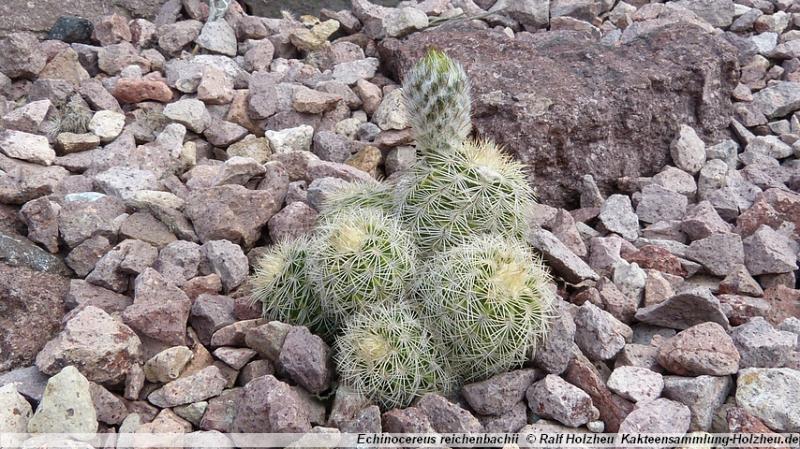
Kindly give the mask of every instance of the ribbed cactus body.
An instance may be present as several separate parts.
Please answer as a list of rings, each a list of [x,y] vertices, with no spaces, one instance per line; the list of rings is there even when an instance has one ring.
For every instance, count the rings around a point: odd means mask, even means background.
[[[251,298],[262,303],[264,317],[271,320],[279,320],[290,324],[306,326],[313,332],[320,334],[327,338],[331,336],[332,330],[323,312],[318,296],[314,290],[308,277],[308,268],[307,259],[310,242],[309,237],[300,237],[292,241],[281,242],[271,247],[269,252],[260,258],[250,279],[252,289]]]
[[[435,256],[423,270],[424,275],[419,276],[416,287],[417,301],[424,321],[439,334],[447,349],[446,356],[456,374],[465,381],[481,379],[520,365],[526,360],[530,351],[545,334],[552,305],[553,294],[547,287],[550,278],[540,261],[523,244],[511,239],[488,235],[474,237],[464,244]]]
[[[403,81],[403,90],[407,109],[417,143],[417,149],[423,157],[438,153],[450,154],[471,133],[471,102],[469,81],[462,66],[440,51],[431,50],[408,71]]]
[[[309,254],[310,278],[322,302],[323,310],[340,324],[354,313],[370,305],[392,303],[406,297],[415,270],[416,250],[410,235],[397,220],[374,208],[354,208],[322,221]]]
[[[534,204],[534,196],[523,169],[523,165],[512,160],[491,142],[470,140],[461,145],[457,151],[450,155],[434,155],[435,164],[418,163],[397,185],[396,198],[399,215],[412,231],[421,251],[427,253],[448,249],[463,243],[469,237],[476,234],[493,234],[501,236],[524,239],[528,226],[528,219]]]
[[[322,219],[357,208],[372,208],[380,210],[388,215],[393,215],[394,208],[392,191],[390,186],[384,183],[378,182],[352,182],[348,183],[329,195],[323,205],[321,213]]]
[[[336,341],[336,364],[341,382],[374,401],[385,409],[408,406],[414,398],[429,392],[444,392],[449,389],[450,379],[441,350],[435,343],[430,334],[413,313],[410,307],[401,303],[380,307],[367,308],[349,319],[342,334]]]

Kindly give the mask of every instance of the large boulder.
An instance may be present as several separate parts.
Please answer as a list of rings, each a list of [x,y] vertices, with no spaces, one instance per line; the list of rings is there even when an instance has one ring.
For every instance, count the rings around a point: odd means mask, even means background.
[[[681,124],[689,125],[711,143],[726,133],[731,113],[731,92],[738,82],[737,51],[725,41],[687,22],[655,28],[624,44],[615,46],[604,45],[580,33],[567,31],[534,34],[520,33],[514,38],[489,30],[461,28],[415,33],[403,40],[386,39],[381,46],[382,59],[399,79],[429,47],[435,46],[463,64],[470,78],[473,91],[473,122],[478,135],[494,139],[531,168],[534,175],[533,183],[544,203],[559,206],[577,206],[582,175],[591,174],[602,190],[609,191],[618,177],[653,176],[670,160],[669,146]]]
[[[17,367],[30,365],[38,353],[52,337],[59,332],[64,312],[64,298],[68,290],[69,280],[62,276],[35,271],[22,267],[13,267],[0,262],[0,330],[0,373]]]

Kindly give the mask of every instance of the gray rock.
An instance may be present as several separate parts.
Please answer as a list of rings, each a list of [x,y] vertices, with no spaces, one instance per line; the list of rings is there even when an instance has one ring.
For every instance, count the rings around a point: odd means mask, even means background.
[[[273,152],[278,153],[285,153],[295,151],[309,151],[311,148],[312,140],[314,132],[314,128],[308,125],[302,125],[297,127],[284,129],[277,131],[270,130],[266,131],[265,135]]]
[[[25,437],[18,436],[12,437],[7,434],[22,434],[27,433],[29,421],[33,413],[30,405],[27,401],[17,390],[14,384],[7,384],[0,387],[0,432],[4,433],[8,439],[7,445],[19,445]]]
[[[750,236],[744,239],[745,263],[750,274],[755,275],[792,272],[797,269],[797,252],[791,240],[766,225],[762,225]]]
[[[202,294],[195,299],[191,309],[190,324],[197,333],[199,339],[204,345],[209,345],[213,334],[218,330],[237,321],[234,312],[234,301],[229,297],[220,295]]]
[[[653,401],[647,402],[640,407],[632,411],[625,419],[620,426],[619,432],[668,433],[683,434],[689,430],[691,422],[691,413],[688,407],[678,402],[663,398],[660,398]]]
[[[111,425],[118,425],[122,423],[125,418],[129,413],[123,400],[109,391],[101,385],[91,382],[90,389],[92,400],[97,416],[97,420],[103,423]]]
[[[625,347],[618,354],[614,365],[615,369],[626,366],[639,367],[647,369],[654,372],[663,372],[663,368],[657,363],[657,348],[653,346],[635,343],[625,344]],[[636,334],[633,338],[636,339]]]
[[[175,286],[169,283],[156,271],[151,268],[147,268],[136,278],[134,304],[128,307],[123,313],[122,317],[124,322],[140,333],[161,342],[172,345],[183,345],[186,340],[186,327],[189,316],[191,302],[184,292]]]
[[[693,199],[697,190],[697,186],[693,176],[675,167],[668,166],[652,178],[653,183],[659,185],[668,190],[684,195],[689,199]]]
[[[528,388],[539,376],[538,371],[531,369],[522,369],[499,374],[485,380],[468,384],[463,387],[461,393],[472,409],[481,415],[492,415],[499,416],[506,412],[515,404],[523,399]]]
[[[0,42],[0,71],[11,78],[32,78],[38,75],[44,68],[47,62],[47,57],[40,47],[39,42],[35,34],[26,32],[19,32],[10,34]],[[6,11],[10,16],[12,11]],[[19,10],[15,12],[19,15]]]
[[[714,375],[719,376],[737,373],[739,365],[740,356],[731,338],[720,325],[712,322],[707,322],[688,328],[660,345],[658,355],[658,361],[664,368],[673,373],[681,375]]]
[[[428,18],[426,14],[417,8],[407,7],[390,9],[383,20],[383,26],[388,37],[402,37],[415,31],[428,27]]]
[[[527,424],[527,412],[528,408],[525,401],[519,401],[500,415],[495,416],[489,415],[479,415],[477,418],[483,427],[484,431],[488,433],[513,433],[518,431]]]
[[[379,65],[378,59],[374,58],[368,58],[353,61],[343,62],[334,66],[332,75],[334,80],[350,85],[354,85],[360,80],[368,79],[372,78],[375,74]]]
[[[24,237],[13,234],[6,234],[0,230],[0,262],[9,266],[27,268],[39,272],[57,275],[69,275],[70,271],[59,256],[51,254],[43,250],[32,242]]]
[[[157,383],[167,383],[177,379],[192,358],[193,352],[187,346],[176,346],[166,349],[153,356],[144,364],[143,368],[146,379],[150,382]]]
[[[236,33],[226,20],[207,21],[195,41],[201,47],[215,53],[220,53],[232,57],[236,56],[237,52],[237,46]]]
[[[652,371],[646,368],[630,366],[623,366],[614,369],[607,382],[609,389],[623,397],[634,402],[644,402],[656,399],[659,397],[664,386],[664,380],[661,374]]]
[[[313,230],[317,220],[318,212],[302,201],[296,201],[289,204],[269,220],[268,227],[270,237],[273,242],[278,242],[288,240],[293,240],[303,235],[310,234]]]
[[[56,154],[50,145],[46,137],[8,129],[0,132],[0,152],[10,157],[31,162],[42,165],[50,165],[56,160]]]
[[[169,104],[164,108],[163,113],[167,118],[185,126],[189,129],[198,134],[202,133],[211,122],[211,117],[205,105],[202,101],[194,99],[183,99]]]
[[[11,385],[15,388],[15,391],[37,403],[41,402],[47,382],[49,377],[40,372],[36,366],[29,366],[29,367],[14,369],[3,374],[0,374],[0,387]]]
[[[64,241],[71,249],[85,240],[96,235],[102,235],[108,237],[115,237],[119,227],[119,222],[115,219],[126,212],[125,206],[121,200],[107,195],[87,192],[86,194],[72,194],[65,197],[58,219],[59,223],[59,231]]]
[[[777,432],[797,432],[800,427],[800,410],[796,405],[797,393],[800,389],[800,371],[787,368],[747,368],[740,372],[737,379],[737,387],[735,395],[737,404],[748,412],[761,420],[770,428]]]
[[[543,229],[536,229],[531,232],[528,237],[529,243],[540,252],[558,275],[568,282],[576,284],[586,280],[596,280],[600,277],[579,257],[550,232]]]
[[[212,240],[206,242],[200,249],[201,253],[207,260],[212,271],[218,275],[222,281],[225,291],[232,291],[246,280],[249,273],[249,262],[241,247],[227,240]]]
[[[141,356],[141,342],[138,336],[127,326],[116,320],[102,310],[93,306],[88,306],[73,316],[66,324],[63,331],[54,339],[48,342],[36,358],[36,365],[42,372],[53,375],[66,366],[75,366],[90,380],[100,383],[115,383],[122,380],[132,365],[138,361]]]
[[[800,83],[788,81],[780,81],[765,88],[754,94],[754,99],[753,104],[758,110],[769,118],[783,117],[799,109],[800,109]]]
[[[745,261],[745,253],[741,238],[738,234],[728,233],[717,233],[701,239],[693,241],[689,247],[685,255],[686,258],[697,262],[704,266],[709,273],[715,276],[726,276]]]
[[[298,394],[285,383],[278,380],[270,374],[252,380],[245,387],[232,428],[234,432],[262,432],[266,431],[275,432],[304,433],[312,429],[309,420],[309,410]]]
[[[636,214],[640,220],[646,223],[653,223],[664,220],[676,220],[680,219],[684,216],[688,202],[687,197],[680,193],[672,191],[657,184],[650,184],[642,189],[642,195],[636,209]]]
[[[445,433],[468,433],[483,432],[483,426],[471,413],[441,396],[433,393],[427,393],[414,405],[419,409],[427,416],[429,421],[436,432]]]
[[[549,419],[553,419],[569,427],[579,427],[597,418],[597,411],[592,404],[592,400],[590,396],[577,387],[568,383],[556,375],[547,375],[544,379],[531,385],[527,391],[526,396],[530,409],[537,415]]]
[[[568,313],[566,307],[559,307],[560,311],[551,322],[546,339],[537,347],[534,355],[533,362],[547,372],[551,374],[559,375],[565,371],[573,355],[573,348],[575,344],[575,339],[576,327],[571,314]],[[488,414],[483,412],[479,411],[482,414]]]
[[[28,431],[34,433],[95,433],[98,428],[97,417],[90,390],[90,382],[73,366],[67,366],[50,378],[42,400],[35,413],[28,423]],[[75,438],[81,439],[80,435]]]
[[[109,314],[121,313],[124,309],[132,303],[132,299],[125,295],[122,295],[101,287],[93,285],[83,280],[74,279],[70,281],[69,291],[64,299],[66,307],[70,309],[83,308],[87,306],[94,306],[104,311]]]
[[[333,374],[330,358],[331,353],[330,349],[322,339],[310,333],[306,327],[298,326],[292,328],[287,334],[281,349],[279,357],[280,364],[291,378],[311,393],[317,394],[329,389]]]
[[[710,236],[713,234],[730,232],[731,226],[723,220],[716,211],[711,203],[707,201],[702,201],[688,210],[681,223],[681,230],[692,240],[699,240]]]
[[[578,311],[575,317],[575,323],[576,329],[575,340],[580,349],[592,360],[610,360],[622,349],[632,336],[632,329],[607,312],[600,309],[588,301]]]
[[[179,240],[170,243],[160,250],[158,257],[153,266],[167,281],[179,287],[189,280],[197,276],[199,267],[202,257],[199,245],[193,242]]]
[[[218,367],[211,365],[193,374],[180,378],[168,383],[159,389],[154,391],[148,395],[148,401],[157,406],[164,408],[187,404],[203,400],[219,395],[223,390],[228,382],[220,371]]]
[[[714,376],[702,375],[695,377],[665,376],[663,393],[664,397],[681,403],[687,406],[691,412],[691,418],[690,431],[707,431],[711,429],[713,419],[718,410],[724,403],[732,387],[733,383],[730,376]]]
[[[638,218],[634,212],[629,198],[624,195],[615,194],[608,197],[601,208],[598,218],[602,226],[606,231],[620,234],[623,238],[632,241],[637,239],[639,227]]]
[[[673,161],[677,167],[689,173],[694,174],[699,172],[706,160],[705,145],[692,127],[685,125],[681,125],[678,135],[673,141],[670,146],[670,153]]]
[[[748,322],[733,329],[731,336],[736,347],[741,357],[740,368],[779,368],[787,366],[790,357],[796,350],[799,336],[790,332],[776,330],[762,317],[753,317]]]
[[[686,329],[700,323],[709,322],[714,322],[725,328],[729,326],[727,318],[722,310],[718,299],[714,297],[708,289],[695,289],[675,295],[663,302],[642,308],[637,311],[635,317],[639,321],[648,324],[676,329]]]

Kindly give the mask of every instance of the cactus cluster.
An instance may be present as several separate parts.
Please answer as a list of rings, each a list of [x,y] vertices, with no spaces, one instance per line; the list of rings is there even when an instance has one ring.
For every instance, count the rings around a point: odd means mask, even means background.
[[[462,382],[484,378],[524,363],[546,333],[554,293],[548,286],[550,277],[540,261],[523,242],[535,198],[522,165],[507,157],[494,142],[471,139],[469,82],[462,66],[434,49],[414,66],[403,81],[404,97],[416,138],[419,161],[392,184],[373,182],[353,183],[330,195],[321,208],[317,228],[311,237],[274,246],[258,265],[252,279],[254,299],[263,301],[265,317],[307,326],[334,343],[340,381],[386,408],[408,405],[415,397],[431,391],[445,392]]]

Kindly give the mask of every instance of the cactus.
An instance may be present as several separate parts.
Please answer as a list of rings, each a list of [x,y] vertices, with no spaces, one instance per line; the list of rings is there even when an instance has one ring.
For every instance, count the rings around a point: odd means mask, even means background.
[[[385,409],[408,406],[414,398],[428,392],[447,392],[451,384],[450,379],[442,353],[429,333],[407,305],[401,303],[392,305],[367,308],[350,319],[335,344],[336,354],[335,359],[341,382],[374,401]]]
[[[365,182],[359,182],[348,183],[329,195],[324,202],[322,209],[322,214],[323,218],[332,216],[356,208],[375,208],[380,210],[388,215],[392,215],[393,211],[393,205],[392,192],[390,186],[384,183],[371,181]]]
[[[446,355],[456,375],[465,381],[481,379],[522,364],[545,334],[552,307],[554,293],[546,286],[551,279],[539,260],[522,244],[515,240],[485,235],[472,238],[467,243],[440,254],[431,260],[420,275],[415,288],[420,314],[427,325],[434,329],[446,346]]]
[[[92,112],[81,98],[73,96],[71,100],[62,103],[56,106],[51,114],[49,114],[41,129],[46,135],[50,141],[55,141],[59,133],[66,133],[83,134],[88,132],[88,126],[93,114]]]
[[[416,252],[411,236],[404,230],[399,222],[377,209],[371,208],[360,209],[356,208],[322,220],[318,230],[318,235],[309,251],[309,276],[321,299],[323,311],[339,323],[367,305],[394,302],[405,297],[414,273]]]
[[[301,325],[326,338],[331,337],[332,330],[322,311],[318,297],[311,286],[307,274],[307,257],[311,241],[310,237],[302,236],[294,240],[281,242],[271,247],[269,252],[260,258],[250,279],[252,290],[251,295],[253,302],[262,302],[264,318],[281,321],[294,325]]]
[[[412,231],[421,251],[427,253],[444,250],[459,245],[472,235],[487,233],[524,240],[528,227],[528,219],[535,202],[532,188],[528,184],[523,165],[512,160],[490,141],[467,140],[452,155],[432,155],[427,159],[435,159],[433,164],[419,163],[399,181],[396,191],[396,198],[399,215]]]
[[[409,70],[403,81],[403,89],[406,106],[417,143],[417,149],[423,157],[434,154],[452,154],[471,132],[471,108],[470,85],[463,67],[442,52],[433,49]]]

